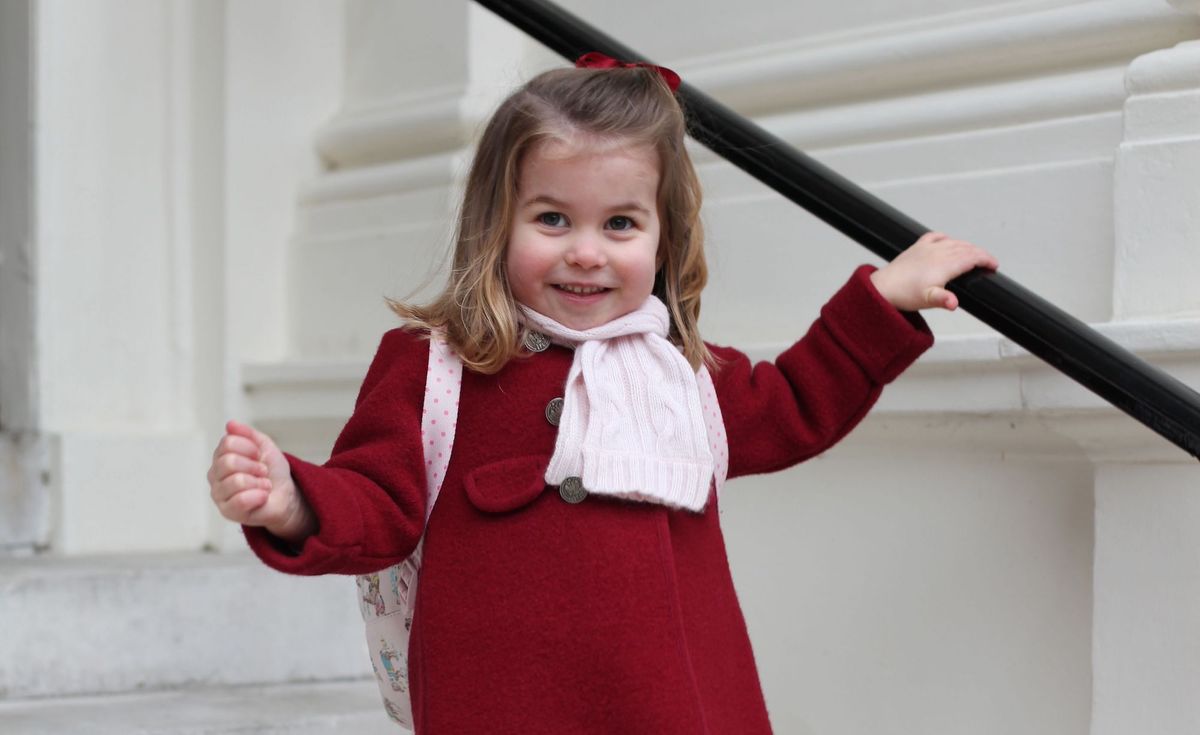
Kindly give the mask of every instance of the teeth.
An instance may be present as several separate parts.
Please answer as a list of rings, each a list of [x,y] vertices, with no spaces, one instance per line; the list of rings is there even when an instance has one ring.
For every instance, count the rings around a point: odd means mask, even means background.
[[[606,290],[604,287],[594,286],[585,287],[563,284],[558,287],[572,293],[584,295],[597,293]]]

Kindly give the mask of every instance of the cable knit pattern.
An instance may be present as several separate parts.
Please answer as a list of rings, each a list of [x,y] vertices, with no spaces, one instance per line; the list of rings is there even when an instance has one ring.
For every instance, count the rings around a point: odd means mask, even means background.
[[[573,330],[522,305],[526,323],[560,345],[576,348],[564,391],[564,403],[554,452],[545,476],[546,483],[557,485],[569,477],[579,477],[589,493],[655,502],[699,512],[704,508],[713,479],[714,465],[695,372],[677,348],[667,340],[669,317],[665,305],[653,295],[639,309],[611,322],[586,331]]]

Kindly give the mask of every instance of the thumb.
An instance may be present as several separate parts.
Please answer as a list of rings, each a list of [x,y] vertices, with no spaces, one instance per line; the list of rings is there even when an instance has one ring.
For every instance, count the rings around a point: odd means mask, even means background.
[[[265,459],[273,450],[277,451],[276,447],[272,439],[267,435],[254,428],[253,426],[232,420],[230,420],[226,426],[227,431],[231,434],[242,436],[251,440],[257,447],[260,459]]]
[[[925,301],[928,307],[941,308],[952,311],[956,309],[958,305],[958,299],[953,293],[942,287],[933,286],[926,289],[925,296]]]
[[[271,437],[251,426],[247,426],[251,434],[252,439],[258,447],[260,460],[267,466],[269,477],[276,483],[290,477],[290,463]]]
[[[275,444],[270,437],[251,426],[247,426],[251,433],[251,437],[264,455],[269,450],[275,448]]]

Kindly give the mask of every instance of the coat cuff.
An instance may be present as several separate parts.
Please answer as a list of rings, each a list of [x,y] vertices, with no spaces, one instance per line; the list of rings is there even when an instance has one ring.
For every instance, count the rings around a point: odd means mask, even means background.
[[[849,280],[821,310],[822,320],[843,349],[857,362],[871,379],[880,384],[888,384],[933,344],[934,338],[924,319],[916,312],[902,312],[889,303],[876,289],[869,277],[877,269],[873,266],[864,265],[857,268]]]
[[[344,556],[357,552],[357,545],[339,544],[339,539],[359,538],[362,529],[347,528],[346,524],[357,518],[357,514],[345,508],[345,504],[354,500],[347,498],[337,500],[324,496],[317,490],[321,485],[318,476],[327,469],[285,453],[296,488],[304,497],[318,521],[318,531],[295,546],[260,527],[243,526],[243,533],[253,553],[270,567],[285,573],[312,575],[338,572]]]

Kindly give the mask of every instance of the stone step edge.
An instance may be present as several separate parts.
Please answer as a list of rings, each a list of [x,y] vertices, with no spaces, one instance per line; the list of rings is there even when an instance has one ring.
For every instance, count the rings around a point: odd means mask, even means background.
[[[245,551],[237,554],[167,554],[117,558],[65,559],[37,558],[0,562],[0,701],[144,692],[176,689],[283,684],[291,682],[351,680],[372,675],[353,578],[345,577],[296,577],[269,570]]]
[[[385,714],[373,678],[344,681],[180,689],[138,693],[0,701],[0,732],[16,735],[55,735],[65,732],[85,732],[95,735],[223,735],[275,734],[306,735],[353,733],[364,735],[410,735],[410,731],[395,724]]]

